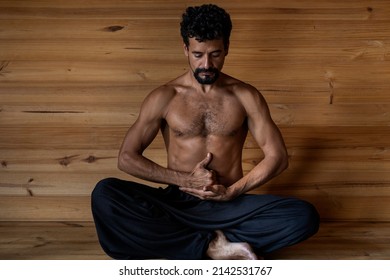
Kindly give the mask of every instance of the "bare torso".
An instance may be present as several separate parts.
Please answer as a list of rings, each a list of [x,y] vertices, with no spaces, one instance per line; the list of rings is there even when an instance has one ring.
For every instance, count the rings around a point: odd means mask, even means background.
[[[191,172],[195,165],[203,159],[209,151],[213,154],[213,160],[207,167],[216,172],[219,183],[228,186],[240,179],[243,175],[241,162],[242,150],[247,133],[246,113],[235,91],[239,82],[225,75],[223,86],[206,93],[199,92],[190,87],[185,85],[183,76],[167,85],[173,88],[167,108],[165,117],[161,128],[164,138],[168,155],[168,168],[180,171]]]

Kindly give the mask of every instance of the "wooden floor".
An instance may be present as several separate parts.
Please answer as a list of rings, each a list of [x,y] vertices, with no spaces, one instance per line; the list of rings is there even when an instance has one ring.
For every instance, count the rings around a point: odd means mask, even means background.
[[[100,260],[109,259],[102,250],[98,243],[93,222],[71,223],[49,222],[0,222],[0,259],[25,260]],[[390,260],[390,223],[344,222],[333,222],[331,223],[322,223],[320,231],[312,238],[300,244],[276,252],[266,257],[266,259],[333,260],[343,260],[347,259],[356,260],[364,259],[381,260]]]

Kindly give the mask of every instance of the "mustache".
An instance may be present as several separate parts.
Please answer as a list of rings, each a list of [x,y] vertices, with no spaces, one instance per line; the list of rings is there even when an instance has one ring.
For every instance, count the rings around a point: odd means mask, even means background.
[[[195,70],[195,74],[205,73],[209,72],[210,73],[215,73],[213,74],[219,73],[219,70],[217,68],[211,67],[209,68],[196,68]]]

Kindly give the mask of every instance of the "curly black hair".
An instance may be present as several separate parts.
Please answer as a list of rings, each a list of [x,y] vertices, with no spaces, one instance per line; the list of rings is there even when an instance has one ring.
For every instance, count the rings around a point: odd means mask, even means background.
[[[232,28],[232,23],[229,14],[223,9],[213,4],[204,4],[206,5],[192,7],[188,7],[182,17],[182,21],[180,25],[181,35],[186,46],[189,46],[189,38],[194,38],[200,42],[202,42],[206,40],[223,39],[225,48],[227,48],[229,44],[229,40]]]

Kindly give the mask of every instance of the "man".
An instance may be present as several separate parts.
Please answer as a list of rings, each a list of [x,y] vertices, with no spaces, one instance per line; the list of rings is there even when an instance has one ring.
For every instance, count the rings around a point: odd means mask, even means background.
[[[184,43],[184,52],[189,64],[189,70],[179,77],[151,92],[143,102],[138,118],[129,130],[123,142],[119,155],[118,166],[124,172],[145,180],[167,184],[167,188],[155,188],[132,182],[111,178],[105,179],[98,183],[92,195],[92,209],[101,245],[107,254],[116,259],[137,259],[156,258],[179,259],[257,259],[257,253],[266,253],[305,240],[318,230],[319,219],[315,208],[310,204],[301,200],[270,195],[257,195],[245,193],[262,185],[283,171],[288,165],[287,152],[282,136],[272,120],[265,100],[255,88],[221,72],[229,47],[229,39],[232,26],[229,14],[214,4],[188,8],[181,23],[181,33]],[[243,146],[249,130],[264,153],[264,159],[244,176],[241,162]],[[167,167],[163,167],[145,157],[143,153],[160,130],[163,136],[168,156]]]

